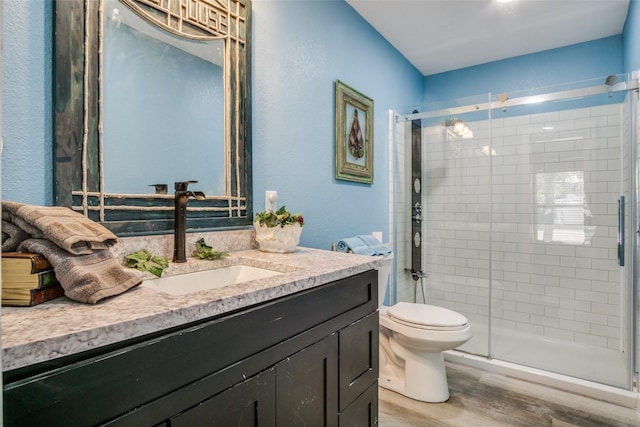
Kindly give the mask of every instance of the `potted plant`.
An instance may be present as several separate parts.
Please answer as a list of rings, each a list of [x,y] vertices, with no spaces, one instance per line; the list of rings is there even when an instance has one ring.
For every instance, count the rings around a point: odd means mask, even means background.
[[[254,222],[254,228],[256,232],[256,240],[261,251],[283,253],[294,252],[299,242],[304,220],[300,213],[292,214],[283,206],[276,211],[264,211],[257,213]]]

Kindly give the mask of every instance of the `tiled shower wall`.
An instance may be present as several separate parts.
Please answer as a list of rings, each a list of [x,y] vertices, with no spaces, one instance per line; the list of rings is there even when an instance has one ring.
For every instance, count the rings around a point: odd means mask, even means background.
[[[440,126],[423,129],[423,196],[426,221],[423,228],[423,251],[424,269],[429,275],[424,284],[428,304],[444,306],[465,314],[473,322],[488,323],[490,294],[492,327],[618,350],[621,346],[621,302],[628,296],[622,293],[620,269],[617,264],[617,200],[624,187],[621,154],[623,104],[611,105],[491,120],[466,123],[475,135],[472,139],[457,138]],[[403,270],[405,246],[399,243],[404,237],[397,237],[397,296],[399,301],[413,301],[413,281]],[[407,222],[404,198],[396,191],[396,225],[398,234]],[[405,158],[398,152],[396,167],[404,166]],[[562,222],[580,224],[563,228]],[[418,287],[418,303],[422,297]]]

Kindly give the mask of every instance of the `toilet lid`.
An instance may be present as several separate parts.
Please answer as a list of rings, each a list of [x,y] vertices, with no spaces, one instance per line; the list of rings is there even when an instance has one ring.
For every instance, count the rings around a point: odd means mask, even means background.
[[[403,302],[399,302],[387,310],[387,314],[391,317],[403,323],[441,328],[447,328],[465,326],[468,322],[467,318],[461,314],[443,307],[421,304],[416,304]]]

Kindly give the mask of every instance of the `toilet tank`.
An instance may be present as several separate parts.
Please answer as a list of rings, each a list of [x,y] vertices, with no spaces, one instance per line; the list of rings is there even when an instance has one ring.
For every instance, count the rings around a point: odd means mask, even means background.
[[[392,278],[393,270],[393,264],[394,258],[393,253],[382,257],[381,265],[378,268],[378,307],[384,305],[386,300],[388,306],[391,302],[390,299],[391,285],[393,282]]]

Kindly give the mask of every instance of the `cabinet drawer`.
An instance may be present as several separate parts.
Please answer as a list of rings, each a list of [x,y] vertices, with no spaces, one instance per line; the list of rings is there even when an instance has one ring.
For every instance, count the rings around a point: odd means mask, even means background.
[[[340,413],[339,418],[339,427],[368,426],[374,426],[378,425],[378,383],[376,381]]]
[[[344,408],[377,381],[379,366],[379,326],[378,313],[377,311],[339,331],[339,356],[340,384],[339,388],[340,398],[340,410]]]

